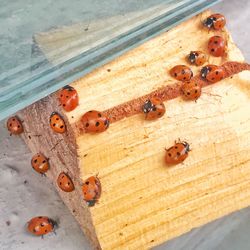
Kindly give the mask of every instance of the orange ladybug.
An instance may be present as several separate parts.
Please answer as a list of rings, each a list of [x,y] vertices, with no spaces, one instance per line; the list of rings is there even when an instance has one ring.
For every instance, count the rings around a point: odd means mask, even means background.
[[[64,191],[67,192],[72,192],[75,188],[73,183],[71,179],[66,173],[63,172],[59,174],[57,181],[58,186]]]
[[[192,70],[188,67],[184,65],[178,65],[174,67],[170,70],[170,75],[176,79],[180,81],[186,81],[190,80],[193,75],[193,74]]]
[[[216,57],[220,57],[224,55],[225,53],[226,44],[224,39],[220,36],[214,36],[210,38],[208,44],[208,49],[211,55],[215,56]]]
[[[151,98],[151,99],[146,101],[144,104],[142,109],[145,115],[145,119],[148,120],[153,120],[161,117],[165,114],[166,108],[165,110],[165,106],[163,102],[161,102],[161,100],[157,98]]]
[[[70,86],[64,86],[59,93],[59,101],[65,111],[69,112],[73,110],[78,106],[79,100],[77,91],[72,87]]]
[[[223,68],[219,66],[213,65],[207,65],[201,69],[201,77],[212,83],[218,82],[219,81],[223,79],[225,75]]]
[[[36,236],[42,236],[49,233],[54,231],[56,224],[57,226],[56,222],[49,218],[45,216],[38,216],[40,217],[35,217],[30,220],[27,224],[27,231]]]
[[[95,110],[92,110],[87,112],[82,116],[81,121],[82,122],[86,132],[89,133],[97,132],[95,133],[97,133],[105,131],[109,126],[109,120],[107,116],[100,112]]]
[[[92,176],[85,180],[85,181],[82,187],[82,190],[84,199],[88,204],[88,206],[94,206],[96,202],[97,202],[101,195],[101,185],[100,181],[97,176]]]
[[[12,116],[14,117],[10,117],[7,121],[7,129],[11,132],[11,136],[13,134],[18,135],[22,133],[23,133],[23,126],[21,122],[17,116]]]
[[[31,162],[32,168],[36,171],[41,174],[45,174],[48,170],[49,168],[49,164],[48,160],[43,154],[39,153],[38,153],[32,157]]]
[[[189,150],[190,152],[190,147],[188,143],[186,142],[176,142],[175,145],[167,149],[165,149],[166,151],[165,160],[166,164],[170,165],[175,164],[177,164],[183,162],[188,156]]]
[[[213,14],[208,17],[208,18],[204,20],[203,25],[208,28],[210,29],[212,28],[216,30],[219,30],[223,28],[226,24],[226,19],[224,15],[217,13],[218,14]]]
[[[189,82],[183,82],[182,86],[181,87],[181,92],[186,100],[197,100],[201,95],[201,87],[197,82],[191,81],[187,81]]]
[[[55,131],[57,133],[64,133],[66,131],[66,127],[65,123],[63,119],[57,112],[53,112],[50,117],[50,125],[53,131]]]
[[[206,62],[207,58],[205,54],[203,52],[199,51],[191,51],[189,55],[188,56],[188,60],[191,64],[195,64],[197,66],[203,65]]]

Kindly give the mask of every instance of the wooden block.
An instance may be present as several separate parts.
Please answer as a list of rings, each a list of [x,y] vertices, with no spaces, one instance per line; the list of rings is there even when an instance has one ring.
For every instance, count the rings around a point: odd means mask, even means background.
[[[54,183],[60,195],[80,224],[84,232],[96,249],[147,249],[220,217],[250,205],[250,114],[249,110],[250,100],[250,73],[246,71],[203,89],[203,94],[197,102],[186,102],[181,97],[166,102],[166,115],[157,121],[145,121],[143,115],[135,115],[111,124],[106,132],[99,134],[79,134],[76,130],[75,124],[86,111],[93,109],[101,111],[146,94],[162,86],[176,82],[168,73],[169,69],[177,64],[186,64],[185,57],[192,50],[206,50],[207,41],[215,32],[209,32],[201,27],[201,20],[210,13],[205,12],[144,44],[71,84],[77,90],[80,98],[80,107],[69,113],[64,113],[58,103],[56,94],[47,97],[24,110],[20,115],[25,121],[25,130],[30,132],[25,133],[24,139],[34,153],[39,151],[50,157],[51,167],[48,176]],[[179,138],[189,142],[192,150],[186,161],[182,164],[169,168],[164,163],[164,148],[172,145]],[[99,202],[94,207],[88,208],[82,198],[81,184],[88,176],[99,174],[103,191]],[[226,61],[244,61],[242,54],[232,41],[226,29],[222,35],[228,39],[228,54],[224,59],[209,56],[209,63],[221,64]],[[49,116],[55,110],[62,114],[67,124],[67,134],[56,134],[49,128]],[[72,178],[77,189],[71,193],[63,193],[56,185],[56,179],[61,171],[67,172]],[[192,66],[193,72],[197,73],[200,68]]]

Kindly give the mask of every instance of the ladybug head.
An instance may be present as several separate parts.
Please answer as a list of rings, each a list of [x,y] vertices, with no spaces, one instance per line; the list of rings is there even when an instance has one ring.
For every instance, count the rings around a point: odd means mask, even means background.
[[[74,88],[68,85],[67,85],[62,88],[69,91],[73,91],[74,89]]]
[[[202,68],[201,71],[201,77],[205,79],[210,70],[210,68],[206,66]]]
[[[214,21],[215,21],[213,17],[210,17],[206,19],[203,23],[204,26],[210,28],[213,26]]]
[[[188,59],[191,63],[194,63],[197,55],[195,52],[190,52]]]
[[[150,100],[147,100],[144,104],[142,108],[142,109],[144,113],[148,113],[154,109],[154,106]]]
[[[58,228],[58,222],[50,218],[49,217],[48,222],[52,225],[53,229]]]
[[[187,151],[187,154],[190,150],[190,145],[186,142],[185,141],[181,143],[184,145],[186,153]]]

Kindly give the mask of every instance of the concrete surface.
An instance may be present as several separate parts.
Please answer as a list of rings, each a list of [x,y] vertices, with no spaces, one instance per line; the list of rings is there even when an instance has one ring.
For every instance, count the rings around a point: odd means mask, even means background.
[[[0,158],[0,250],[62,250],[86,250],[90,248],[78,225],[62,202],[49,181],[45,178],[40,176],[33,171],[30,166],[30,162],[31,154],[20,138],[14,137],[10,137],[2,121],[0,124],[0,139],[1,143]],[[250,208],[247,208],[213,222],[170,241],[156,248],[158,250],[250,250],[250,239],[249,235],[250,227]],[[232,34],[234,39],[243,52],[247,60],[250,61],[250,47],[248,23],[250,22],[250,1],[244,0],[227,0],[215,6],[213,9],[226,15],[228,20],[228,27]],[[50,234],[43,239],[31,236],[25,230],[25,223],[32,217],[39,215],[47,215],[59,221],[59,228],[56,235]]]

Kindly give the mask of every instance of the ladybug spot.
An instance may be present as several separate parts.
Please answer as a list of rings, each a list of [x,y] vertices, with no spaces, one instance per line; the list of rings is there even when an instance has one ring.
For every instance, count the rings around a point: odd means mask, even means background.
[[[171,153],[168,153],[168,156],[171,157],[172,156]]]
[[[89,185],[89,181],[88,181],[84,183],[87,185]]]
[[[62,93],[60,96],[61,97],[63,97]]]
[[[87,123],[86,122],[85,127],[88,127],[89,125],[89,123]]]
[[[98,115],[98,117],[101,117],[102,116],[99,112]]]
[[[174,73],[174,76],[177,77],[177,73]]]
[[[211,51],[212,52],[216,51],[212,48]]]
[[[10,123],[9,125],[11,128],[12,124],[12,123]]]
[[[34,227],[33,232],[36,232],[36,229]]]
[[[212,78],[212,80],[215,80],[215,78]]]
[[[53,126],[54,127],[57,125],[54,123]]]
[[[37,217],[40,219],[42,219],[42,216]]]
[[[195,90],[196,95],[198,92],[198,90]]]
[[[196,84],[195,82],[195,86],[198,86],[197,82]]]
[[[158,116],[161,116],[162,113],[160,112],[159,111]]]
[[[47,230],[45,230],[45,233],[47,233]]]
[[[175,146],[175,149],[178,149],[178,146]]]
[[[62,185],[62,182],[60,182],[59,185]]]
[[[64,125],[63,125],[59,127],[62,128],[60,129],[64,128]]]
[[[59,119],[60,118],[56,118],[57,122]]]
[[[42,163],[46,163],[46,159],[45,161],[44,159]]]
[[[69,98],[69,96],[66,96],[66,98]]]
[[[187,92],[187,95],[190,95],[190,92]]]
[[[37,163],[37,159],[36,160],[35,158],[34,163]]]
[[[62,180],[65,176],[63,175],[61,176]]]
[[[97,127],[101,124],[99,122],[96,122],[95,126]]]
[[[63,108],[64,107],[67,105],[63,104]]]
[[[177,156],[180,156],[180,152],[177,152]]]
[[[70,182],[68,182],[69,187],[70,186]]]
[[[186,77],[182,78],[185,80],[186,80]]]
[[[217,75],[220,73],[217,71],[214,73]]]
[[[18,125],[18,128],[20,128],[20,125]]]
[[[155,106],[151,109],[154,111],[156,111],[156,107]]]
[[[12,121],[15,121],[15,118],[13,118]]]
[[[180,72],[183,74],[185,74],[185,70],[184,69]]]
[[[218,44],[218,41],[214,41],[214,44]]]
[[[44,227],[44,224],[42,223],[39,225],[42,227]]]

